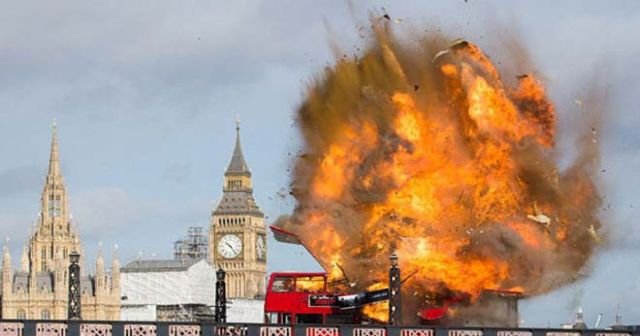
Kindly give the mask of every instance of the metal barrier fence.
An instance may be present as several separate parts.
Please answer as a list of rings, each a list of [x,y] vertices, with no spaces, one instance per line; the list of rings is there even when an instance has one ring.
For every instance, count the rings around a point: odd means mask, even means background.
[[[640,331],[614,330],[534,329],[481,328],[371,325],[298,325],[294,326],[251,324],[227,324],[176,322],[93,321],[63,321],[23,320],[0,320],[0,336],[640,336]]]

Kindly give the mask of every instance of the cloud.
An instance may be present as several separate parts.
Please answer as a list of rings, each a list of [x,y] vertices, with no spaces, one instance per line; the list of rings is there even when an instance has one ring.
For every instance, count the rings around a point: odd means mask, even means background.
[[[152,120],[163,114],[186,116],[198,115],[211,110],[206,108],[234,90],[229,84],[253,84],[261,81],[270,65],[277,64],[294,67],[305,65],[304,53],[325,49],[322,24],[308,25],[309,14],[306,6],[290,0],[287,11],[263,1],[240,1],[226,2],[194,1],[187,6],[169,1],[155,1],[153,6],[120,2],[87,4],[66,0],[43,11],[43,6],[35,1],[27,1],[5,5],[0,16],[0,73],[0,102],[8,104],[16,110],[28,110],[33,114],[49,114],[86,116],[99,120],[141,116]],[[296,23],[307,26],[305,30],[291,29]],[[27,100],[15,100],[26,95],[32,98]],[[313,17],[320,24],[322,17]],[[37,14],[38,20],[30,19]]]
[[[74,223],[79,229],[85,250],[91,261],[98,243],[103,242],[107,247],[118,243],[122,256],[127,260],[142,251],[148,258],[152,252],[160,258],[171,258],[172,243],[184,235],[188,226],[195,225],[208,227],[207,214],[209,210],[206,202],[195,202],[177,199],[172,202],[163,200],[153,201],[143,198],[133,196],[124,189],[116,187],[101,187],[77,193],[74,198],[70,200]]]

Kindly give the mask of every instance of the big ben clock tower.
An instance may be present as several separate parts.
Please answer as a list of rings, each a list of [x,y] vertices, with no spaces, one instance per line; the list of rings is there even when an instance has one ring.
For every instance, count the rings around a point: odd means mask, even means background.
[[[212,213],[209,237],[209,260],[214,267],[222,267],[226,272],[227,296],[231,298],[254,298],[263,296],[265,283],[267,249],[264,216],[256,203],[252,193],[252,186],[251,173],[247,166],[241,149],[239,122],[236,127],[236,142],[232,157],[224,176],[223,195],[221,201]]]

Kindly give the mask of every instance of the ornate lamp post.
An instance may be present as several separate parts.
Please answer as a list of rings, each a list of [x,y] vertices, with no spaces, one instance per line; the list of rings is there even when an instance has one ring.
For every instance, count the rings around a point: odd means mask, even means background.
[[[70,263],[69,270],[69,280],[68,315],[68,319],[81,319],[81,307],[80,284],[80,268],[79,263],[80,255],[75,250],[69,254]]]
[[[389,284],[389,316],[388,323],[391,325],[398,325],[402,324],[401,301],[401,285],[400,270],[398,266],[398,257],[394,252],[390,257]]]
[[[218,323],[226,323],[226,294],[225,271],[220,267],[216,273],[217,280],[216,283],[215,314],[215,321]]]

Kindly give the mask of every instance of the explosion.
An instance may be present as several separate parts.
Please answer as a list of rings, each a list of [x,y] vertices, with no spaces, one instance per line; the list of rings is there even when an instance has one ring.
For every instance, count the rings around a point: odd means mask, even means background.
[[[387,283],[389,256],[396,251],[404,275],[413,274],[403,286],[405,304],[414,307],[421,305],[426,293],[455,291],[476,299],[484,289],[520,290],[529,295],[537,295],[574,281],[589,260],[601,238],[597,211],[601,201],[592,176],[598,162],[597,142],[589,124],[585,127],[590,139],[579,146],[573,163],[563,169],[559,168],[556,144],[556,111],[541,82],[533,74],[511,75],[504,81],[498,69],[478,46],[461,39],[446,47],[451,39],[438,35],[425,37],[418,42],[406,43],[391,32],[388,25],[375,24],[371,46],[361,55],[341,58],[312,83],[296,118],[305,147],[295,164],[291,191],[298,203],[293,214],[277,223],[297,235],[334,279],[341,279],[346,273],[357,289],[375,288]]]

